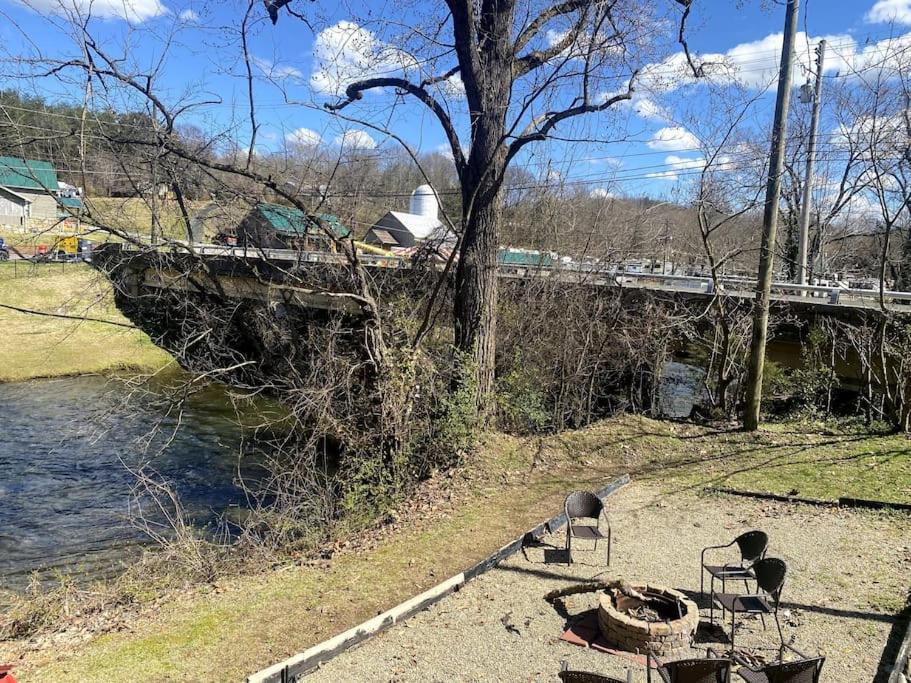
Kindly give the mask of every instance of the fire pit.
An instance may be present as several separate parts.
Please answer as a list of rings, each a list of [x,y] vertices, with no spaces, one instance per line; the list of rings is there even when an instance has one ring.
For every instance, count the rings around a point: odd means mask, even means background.
[[[599,626],[604,637],[611,645],[627,651],[643,653],[650,651],[658,657],[676,657],[686,655],[699,622],[699,614],[695,603],[680,592],[669,588],[633,584],[622,589],[616,588],[606,590],[600,593],[598,613]]]

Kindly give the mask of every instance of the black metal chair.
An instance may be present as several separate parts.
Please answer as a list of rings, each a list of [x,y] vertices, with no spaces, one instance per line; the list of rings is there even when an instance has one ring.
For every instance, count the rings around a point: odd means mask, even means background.
[[[602,516],[605,508],[603,503],[595,494],[584,491],[575,491],[567,496],[564,502],[564,512],[567,518],[566,545],[567,563],[572,564],[572,538],[578,539],[593,540],[595,545],[593,550],[597,550],[598,540],[607,540],[607,565],[610,566],[611,538],[611,529],[609,521],[605,516],[606,534],[601,531]],[[596,526],[574,524],[574,519],[589,518],[596,520]]]
[[[753,666],[746,662],[737,660],[741,665],[737,673],[746,683],[819,683],[822,667],[825,661],[825,657],[808,658],[790,645],[784,645],[780,651],[782,655],[785,648],[795,652],[800,658],[799,660],[769,664],[758,667]]]
[[[768,545],[768,536],[765,532],[758,530],[753,530],[740,535],[728,544],[705,547],[701,553],[700,591],[704,596],[704,576],[707,571],[710,575],[710,593],[709,597],[710,611],[710,623],[714,623],[714,583],[716,578],[720,580],[722,585],[721,593],[726,592],[726,581],[731,580],[743,581],[747,592],[750,592],[749,581],[755,579],[751,566],[758,560],[764,558]],[[730,548],[736,545],[741,555],[739,563],[728,563],[720,565],[706,564],[706,555],[708,551],[720,550]]]
[[[567,662],[563,661],[561,670],[558,675],[560,679],[563,683],[626,683],[630,680],[628,671],[626,680],[622,680],[616,678],[584,671],[570,670],[567,667]]]
[[[731,632],[730,636],[731,652],[734,653],[735,631],[736,614],[759,614],[765,629],[764,615],[769,614],[774,616],[781,644],[779,652],[783,652],[785,645],[778,615],[781,595],[787,571],[786,562],[777,558],[764,558],[754,563],[752,567],[757,585],[757,594],[742,594],[720,593],[714,595],[714,600],[722,609],[731,612]]]
[[[672,661],[661,664],[648,652],[647,667],[647,682],[651,683],[653,669],[657,672],[663,683],[729,683],[731,674],[731,661],[727,659],[714,657],[687,659]]]

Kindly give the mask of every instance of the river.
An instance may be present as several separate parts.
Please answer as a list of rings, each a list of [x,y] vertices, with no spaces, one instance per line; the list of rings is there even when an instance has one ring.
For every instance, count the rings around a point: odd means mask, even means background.
[[[64,572],[85,580],[116,572],[121,562],[147,540],[129,521],[131,490],[136,480],[122,462],[134,464],[144,457],[138,441],[159,420],[161,429],[152,439],[149,452],[156,452],[153,469],[173,484],[194,523],[211,526],[229,507],[242,505],[245,497],[235,484],[239,431],[225,393],[212,388],[190,401],[172,442],[166,445],[166,434],[177,422],[147,400],[135,399],[124,410],[125,389],[119,384],[96,376],[0,385],[0,589],[21,590],[34,574],[45,580]]]

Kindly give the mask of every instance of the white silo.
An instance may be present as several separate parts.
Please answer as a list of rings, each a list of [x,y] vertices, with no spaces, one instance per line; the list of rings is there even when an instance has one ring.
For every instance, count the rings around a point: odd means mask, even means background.
[[[436,194],[430,185],[425,184],[416,188],[411,194],[410,199],[409,213],[426,217],[434,220],[438,219],[438,202]]]

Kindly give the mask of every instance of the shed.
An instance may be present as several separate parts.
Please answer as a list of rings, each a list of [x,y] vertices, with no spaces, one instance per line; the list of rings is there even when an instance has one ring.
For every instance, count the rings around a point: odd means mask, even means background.
[[[311,220],[307,214],[297,208],[263,202],[254,206],[238,224],[234,237],[236,244],[240,246],[253,246],[261,248],[288,248],[309,251],[334,251],[334,242],[315,221]],[[316,218],[338,238],[349,237],[350,231],[344,227],[336,216],[327,214],[318,214]],[[230,235],[226,238],[222,240],[230,242]]]

